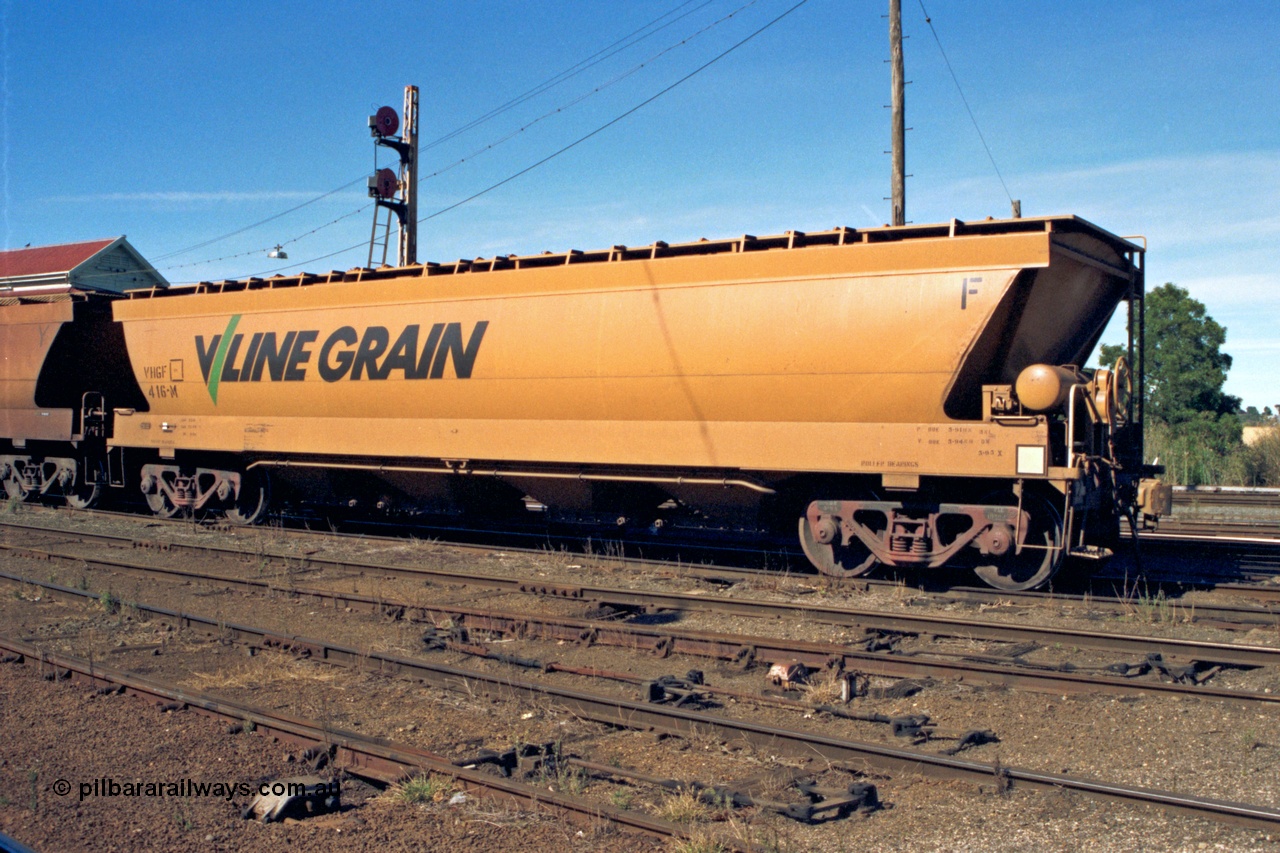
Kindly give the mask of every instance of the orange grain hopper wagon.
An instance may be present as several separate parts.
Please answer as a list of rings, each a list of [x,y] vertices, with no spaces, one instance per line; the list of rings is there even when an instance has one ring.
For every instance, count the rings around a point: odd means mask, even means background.
[[[1069,556],[1101,558],[1117,535],[1120,517],[1158,510],[1162,489],[1143,479],[1140,400],[1127,362],[1093,372],[1080,370],[1119,305],[1128,311],[1131,355],[1140,344],[1144,249],[1078,218],[1066,216],[827,232],[537,255],[239,281],[134,293],[112,304],[145,405],[116,407],[111,449],[158,514],[193,507],[223,508],[236,521],[259,517],[273,489],[428,511],[484,511],[536,502],[558,518],[654,527],[791,528],[816,568],[831,575],[859,575],[877,566],[967,566],[993,586],[1020,590],[1044,583]]]

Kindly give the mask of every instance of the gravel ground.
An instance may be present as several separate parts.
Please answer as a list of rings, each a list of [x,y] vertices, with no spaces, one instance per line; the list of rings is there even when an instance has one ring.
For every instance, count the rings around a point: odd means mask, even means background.
[[[126,645],[163,643],[159,656],[144,651],[110,654],[109,664],[174,679],[248,703],[332,720],[335,724],[452,754],[560,739],[603,763],[615,762],[658,775],[718,782],[766,778],[803,767],[794,759],[716,742],[594,729],[547,708],[531,708],[424,690],[421,686],[272,656],[250,659],[232,648],[95,608],[20,599],[6,591],[0,605],[0,634],[44,637],[50,647],[76,654]],[[929,714],[941,730],[992,729],[1001,741],[963,753],[969,759],[1276,806],[1280,801],[1274,772],[1280,753],[1280,713],[1275,709],[1148,695],[1133,697],[1053,696],[939,683],[903,700],[858,700],[858,711]],[[1084,798],[905,777],[875,780],[891,809],[809,828],[767,814],[703,815],[705,832],[781,850],[839,850],[865,846],[888,850],[1280,849],[1266,834]],[[73,689],[39,682],[12,667],[0,668],[5,732],[53,724],[36,709],[67,699],[52,745],[33,752],[37,740],[5,738],[0,751],[0,828],[45,849],[82,849],[94,835],[59,836],[45,825],[86,822],[40,819],[67,804],[53,802],[34,813],[22,792],[35,758],[79,771],[112,754],[100,732],[121,730],[104,712],[133,702],[125,698],[89,699]],[[419,655],[421,626],[316,608],[307,602],[104,572],[76,572],[18,559],[5,570],[113,591],[117,596],[295,634],[323,637],[368,650]],[[447,836],[460,849],[512,849],[510,833],[486,836],[484,819],[459,818],[454,809],[410,807],[372,794],[349,814],[363,829],[338,840],[349,813],[285,828],[199,817],[217,831],[189,833],[171,811],[108,803],[121,827],[144,826],[158,834],[152,847],[257,849],[260,832],[313,832],[300,842],[354,850],[372,844],[410,844],[425,820],[437,833],[460,827],[474,834]],[[304,543],[268,532],[213,536],[244,541],[247,548],[294,549],[375,560],[476,566],[487,572],[538,573],[554,581],[711,591],[717,586],[564,555],[455,556],[434,543]],[[506,653],[652,676],[702,669],[714,685],[750,692],[764,688],[762,676],[692,658],[659,659],[615,649],[514,642],[497,647]],[[294,583],[416,600],[582,615],[582,605],[364,577],[330,578],[315,572],[294,572]],[[805,577],[738,583],[731,594],[917,612],[941,612],[956,608],[900,587],[854,594]],[[151,718],[136,707],[119,718],[148,727],[181,725],[192,743],[173,748],[176,772],[229,759],[217,750],[257,739],[224,737],[216,724],[183,714]],[[732,701],[716,713],[854,739],[897,744],[884,727]],[[1153,609],[1150,616],[1136,609],[1131,618],[1107,623],[1113,630],[1274,645],[1276,633],[1262,629],[1245,636],[1187,624]],[[701,617],[681,618],[681,627],[831,641],[841,632],[811,623]],[[424,659],[634,698],[634,686],[512,669],[496,663],[437,653]],[[1079,606],[989,607],[979,618],[1097,628],[1099,620]],[[538,850],[536,836],[567,849],[617,849],[619,839],[577,836],[523,815],[519,847]],[[665,794],[589,779],[583,795],[646,810],[662,808]],[[1247,689],[1280,690],[1276,672],[1229,672],[1210,683]],[[176,534],[145,522],[110,519],[91,523],[153,538]],[[1044,649],[1035,654],[1083,660],[1079,650]],[[208,538],[206,529],[180,527],[177,537]],[[183,568],[207,568],[184,554]],[[272,771],[245,761],[255,777]],[[53,751],[54,744],[76,743],[74,750]],[[236,560],[209,563],[231,571]],[[282,761],[278,747],[261,758]],[[241,571],[263,568],[241,560]],[[854,778],[837,772],[831,783]]]
[[[248,783],[300,775],[298,765],[287,760],[288,750],[267,738],[250,735],[228,736],[225,724],[191,713],[163,713],[132,697],[92,695],[82,687],[41,681],[32,666],[0,666],[0,723],[6,736],[0,740],[0,831],[40,851],[173,851],[390,850],[459,849],[485,851],[529,850],[537,853],[628,848],[637,851],[664,849],[656,841],[613,832],[608,826],[569,827],[555,816],[516,811],[474,800],[460,805],[406,803],[355,780],[343,781],[343,811],[302,821],[266,824],[240,818],[244,797],[80,797],[79,783],[100,779]],[[53,784],[60,779],[74,783],[70,795],[57,796]]]

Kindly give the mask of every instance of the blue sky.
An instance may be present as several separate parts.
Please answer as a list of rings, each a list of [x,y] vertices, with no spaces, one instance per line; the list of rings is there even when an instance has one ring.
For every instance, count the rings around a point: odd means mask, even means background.
[[[265,251],[285,242],[291,272],[360,266],[367,250],[320,257],[367,240],[371,222],[362,179],[374,165],[365,119],[382,103],[399,107],[407,82],[422,87],[420,137],[427,143],[458,129],[656,19],[669,26],[500,115],[425,151],[421,192],[421,215],[447,207],[519,171],[631,109],[786,12],[797,0],[649,0],[642,2],[303,3],[1,2],[3,78],[0,237],[8,248],[124,234],[174,282],[260,274],[281,268]],[[1171,280],[1188,288],[1228,330],[1226,349],[1235,359],[1227,390],[1260,407],[1280,402],[1280,3],[925,0],[929,14],[1009,191],[1003,187],[964,108],[917,0],[903,0],[907,72],[907,218],[918,223],[1008,215],[1010,194],[1028,215],[1075,213],[1121,235],[1146,235],[1149,287]],[[767,30],[640,110],[542,167],[421,225],[419,259],[449,261],[456,258],[879,224],[889,217],[887,0],[809,0]],[[264,225],[191,251],[166,256],[264,219],[357,179],[361,182]]]

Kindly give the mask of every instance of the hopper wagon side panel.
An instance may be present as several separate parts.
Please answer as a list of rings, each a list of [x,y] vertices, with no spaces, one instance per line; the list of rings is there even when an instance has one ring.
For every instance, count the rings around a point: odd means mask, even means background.
[[[1047,426],[1008,428],[975,420],[983,382],[1003,382],[1027,364],[1075,354],[1098,336],[1120,293],[1108,276],[1064,253],[1047,231],[509,270],[135,299],[115,305],[150,412],[117,418],[115,444],[134,447],[281,455],[482,460],[500,462],[796,472],[888,472],[967,476],[1014,476],[1018,445],[1048,443]]]
[[[118,419],[115,442],[124,446],[252,453],[466,459],[519,462],[801,471],[881,471],[913,464],[926,473],[965,474],[986,467],[979,453],[1004,441],[992,425],[953,422],[943,408],[960,366],[1023,271],[1048,264],[1048,235],[1033,234],[919,245],[855,246],[508,271],[437,278],[408,277],[381,281],[135,300],[117,305],[137,377],[152,411]]]

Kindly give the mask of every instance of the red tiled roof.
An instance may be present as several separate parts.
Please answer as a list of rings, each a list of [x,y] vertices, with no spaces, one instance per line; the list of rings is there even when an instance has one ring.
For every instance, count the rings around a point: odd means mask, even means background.
[[[0,252],[0,278],[15,277],[69,271],[114,242],[116,238],[48,246],[14,249]]]

